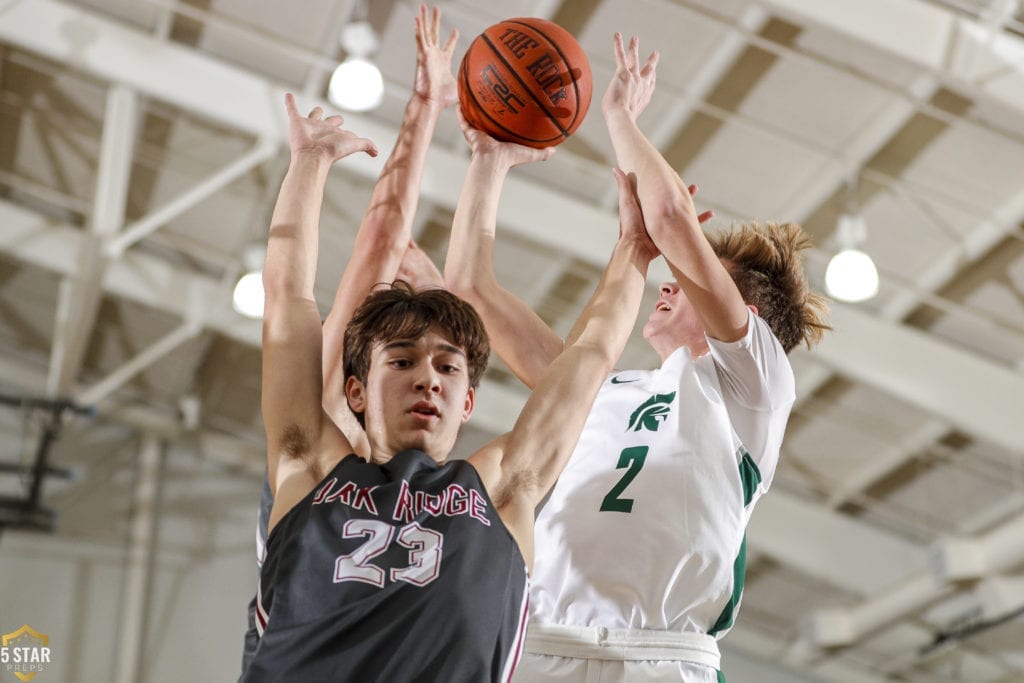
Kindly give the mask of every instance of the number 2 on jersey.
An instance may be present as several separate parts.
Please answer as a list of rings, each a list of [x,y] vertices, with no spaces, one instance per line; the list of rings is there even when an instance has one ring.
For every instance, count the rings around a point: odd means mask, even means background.
[[[630,513],[635,499],[629,498],[620,498],[621,495],[639,473],[643,466],[649,449],[645,446],[627,447],[621,452],[616,469],[628,468],[621,478],[604,497],[599,511],[609,511]]]

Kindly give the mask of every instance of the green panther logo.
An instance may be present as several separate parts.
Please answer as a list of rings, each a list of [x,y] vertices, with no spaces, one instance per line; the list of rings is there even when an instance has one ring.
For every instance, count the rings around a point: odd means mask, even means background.
[[[656,432],[661,423],[665,421],[671,410],[671,405],[676,394],[672,393],[654,395],[635,410],[630,417],[627,431],[640,431],[644,429]]]

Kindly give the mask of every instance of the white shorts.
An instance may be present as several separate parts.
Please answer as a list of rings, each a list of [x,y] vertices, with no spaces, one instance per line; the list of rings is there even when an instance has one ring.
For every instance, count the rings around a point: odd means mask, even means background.
[[[719,654],[715,638],[703,634],[561,626],[531,623],[527,632],[526,651],[518,666],[513,680],[519,683],[537,683],[545,681],[556,681],[574,683],[625,683],[650,682],[719,683]]]

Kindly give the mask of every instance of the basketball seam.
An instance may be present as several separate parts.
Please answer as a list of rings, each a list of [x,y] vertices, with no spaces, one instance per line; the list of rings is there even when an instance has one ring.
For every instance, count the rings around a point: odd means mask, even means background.
[[[505,127],[499,121],[492,117],[483,104],[477,97],[475,92],[472,88],[469,79],[468,70],[468,60],[469,54],[468,51],[460,69],[460,76],[464,82],[464,90],[472,97],[474,108],[477,112],[485,117],[498,128],[504,131],[509,135],[520,140],[531,142],[547,142],[558,139],[559,136],[547,139],[536,139],[525,136]]]
[[[569,136],[567,129],[562,126],[560,122],[547,108],[520,76],[516,69],[508,62],[491,41],[485,33],[480,35],[492,50],[497,58],[501,60],[515,79],[522,85],[529,95],[561,132],[562,136],[566,138]],[[546,36],[544,40],[548,40]]]
[[[559,47],[558,43],[552,39],[542,30],[528,23],[512,19],[501,23],[509,23],[516,24],[527,27],[541,35],[561,57],[562,61],[569,69],[569,73],[571,78],[571,66],[566,56]],[[569,127],[571,128],[579,114],[581,108],[579,94],[579,88],[576,79],[570,78],[575,92],[575,104],[573,120]],[[580,51],[583,52],[581,45]]]

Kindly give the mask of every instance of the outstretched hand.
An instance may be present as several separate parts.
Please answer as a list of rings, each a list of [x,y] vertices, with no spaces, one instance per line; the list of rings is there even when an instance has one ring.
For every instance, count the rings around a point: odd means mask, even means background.
[[[539,149],[515,143],[499,141],[493,138],[486,133],[470,125],[463,115],[460,108],[458,112],[459,123],[465,138],[470,148],[473,157],[480,157],[492,155],[508,168],[527,163],[548,160],[555,152],[555,148],[551,147]]]
[[[614,166],[613,171],[617,184],[620,225],[620,239],[635,244],[649,261],[657,257],[660,253],[648,234],[635,186],[636,177],[632,174],[627,175],[620,169]]]
[[[617,32],[614,36],[614,45],[617,68],[602,99],[602,110],[607,117],[611,112],[621,111],[628,115],[631,120],[635,121],[648,105],[655,88],[656,71],[659,55],[657,51],[652,52],[642,67],[639,62],[639,40],[636,35],[631,38],[628,49],[624,48],[622,34]]]
[[[357,152],[364,152],[375,158],[379,152],[371,140],[359,137],[350,131],[342,129],[344,119],[340,114],[323,118],[323,109],[317,105],[308,116],[302,116],[297,107],[294,95],[288,92],[284,98],[289,119],[289,146],[293,157],[304,154],[311,154],[325,157],[332,162]]]
[[[440,28],[441,12],[439,7],[435,6],[428,12],[426,5],[421,3],[415,22],[415,31],[417,47],[417,60],[414,90],[415,95],[429,104],[434,104],[442,108],[450,106],[458,100],[456,81],[451,72],[451,61],[458,34],[457,29],[453,29],[443,46],[440,45]]]

